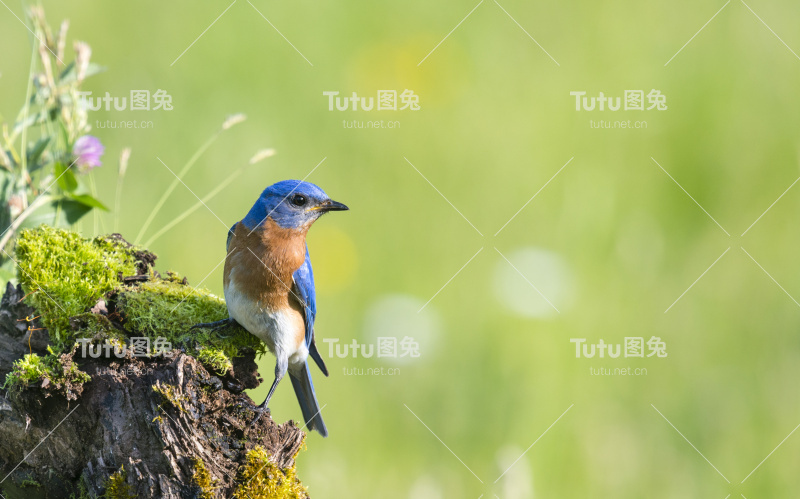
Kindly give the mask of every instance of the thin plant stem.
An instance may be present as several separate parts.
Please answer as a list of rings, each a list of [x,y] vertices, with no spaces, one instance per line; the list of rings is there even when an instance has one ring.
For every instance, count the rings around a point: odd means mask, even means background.
[[[33,47],[31,50],[32,54],[31,58],[25,103],[23,109],[23,124],[27,122],[30,109],[30,105],[33,83],[33,77],[35,65],[37,50]],[[28,126],[24,125],[21,132],[21,142],[20,146],[21,151],[20,160],[21,170],[18,182],[27,182],[28,173],[27,172],[27,132]],[[23,206],[27,207],[27,189],[22,188],[20,192],[23,202]],[[16,188],[22,187],[19,184]]]
[[[115,233],[119,232],[118,225],[119,227],[119,218],[121,210],[121,197],[123,182],[127,169],[127,164],[129,160],[131,150],[127,148],[122,151],[119,161],[119,165],[115,198],[114,221],[114,225],[113,229]]]
[[[103,223],[102,224],[103,228],[103,232],[105,232],[105,227],[103,222],[100,216],[99,210],[95,207],[92,211],[94,216],[93,219],[93,236],[99,235],[99,224]],[[97,192],[96,185],[94,177],[90,176],[89,177],[90,190],[93,197],[97,198]]]
[[[135,239],[134,244],[138,244],[146,231],[159,211],[160,211],[167,199],[172,193],[177,186],[183,176],[189,171],[204,152],[213,144],[223,131],[224,129],[220,128],[198,149],[183,167],[156,204],[146,220],[143,226]]]
[[[196,203],[154,234],[144,245],[145,247],[149,247],[154,241],[190,215],[205,203],[212,199],[236,178],[240,175],[244,167],[241,167],[201,200]]]
[[[121,207],[121,194],[124,176],[126,172],[120,172],[118,175],[116,191],[115,197],[114,220],[114,226],[113,230],[116,234],[119,230],[119,218]]]

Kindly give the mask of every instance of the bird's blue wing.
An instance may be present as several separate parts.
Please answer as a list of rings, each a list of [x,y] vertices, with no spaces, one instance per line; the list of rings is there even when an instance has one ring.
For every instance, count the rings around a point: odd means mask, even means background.
[[[307,246],[306,248],[306,256],[303,264],[293,275],[293,293],[302,301],[301,305],[304,310],[305,328],[305,341],[309,354],[318,366],[325,376],[328,376],[328,370],[316,347],[314,339],[314,325],[316,313],[316,300],[313,273]]]
[[[316,314],[316,299],[313,273],[309,253],[306,246],[306,253],[305,260],[299,269],[294,272],[293,276],[295,292],[302,302],[301,305],[304,309],[306,331],[305,332],[305,342],[308,347],[313,340],[314,326],[314,322]]]

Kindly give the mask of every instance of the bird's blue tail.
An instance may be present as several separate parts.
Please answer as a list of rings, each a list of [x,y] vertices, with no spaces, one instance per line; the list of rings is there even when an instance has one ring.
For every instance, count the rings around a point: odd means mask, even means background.
[[[295,378],[295,374],[290,372],[290,378],[296,394],[306,424],[309,430],[316,430],[324,437],[328,437],[328,432],[321,416],[319,404],[316,398],[314,389],[310,374],[308,363],[305,363],[303,367]]]

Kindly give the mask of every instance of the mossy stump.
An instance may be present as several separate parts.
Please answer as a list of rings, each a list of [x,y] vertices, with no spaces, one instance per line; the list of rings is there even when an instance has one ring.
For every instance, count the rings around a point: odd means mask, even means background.
[[[8,285],[0,306],[0,382],[5,381],[5,391],[0,392],[0,494],[7,499],[34,498],[124,498],[135,497],[184,498],[248,497],[253,498],[308,497],[296,475],[295,460],[306,435],[291,421],[279,425],[266,415],[252,426],[254,402],[243,392],[261,383],[254,359],[264,348],[242,329],[220,333],[188,330],[193,323],[220,319],[226,316],[224,302],[206,291],[193,288],[174,273],[162,278],[153,268],[155,256],[122,240],[118,235],[88,240],[70,232],[45,227],[21,234],[17,249],[20,286]],[[134,337],[164,338],[173,348],[164,354],[143,356],[120,348]]]

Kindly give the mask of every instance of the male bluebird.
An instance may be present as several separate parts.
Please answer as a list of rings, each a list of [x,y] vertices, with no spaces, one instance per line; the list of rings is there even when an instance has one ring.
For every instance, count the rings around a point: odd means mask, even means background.
[[[322,189],[311,183],[294,180],[284,180],[266,188],[245,217],[230,229],[227,239],[227,254],[224,271],[224,292],[230,318],[212,323],[199,324],[195,327],[224,327],[238,323],[265,343],[276,356],[275,378],[266,398],[258,407],[258,419],[267,406],[279,382],[288,371],[307,426],[327,437],[327,432],[315,394],[307,359],[309,354],[326,377],[328,372],[314,342],[314,322],[316,313],[315,290],[311,263],[306,243],[306,235],[310,227],[321,215],[330,211],[349,210],[344,204],[331,200]]]

